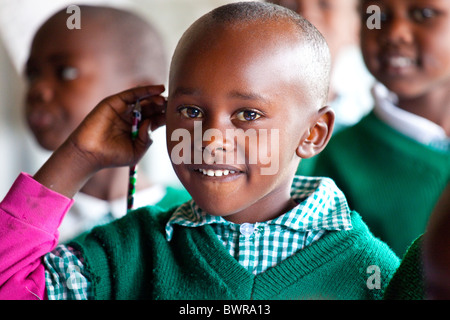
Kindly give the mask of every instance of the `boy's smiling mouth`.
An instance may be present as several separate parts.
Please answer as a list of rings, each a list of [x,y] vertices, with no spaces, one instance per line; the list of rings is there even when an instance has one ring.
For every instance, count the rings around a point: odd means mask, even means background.
[[[224,169],[226,170],[221,170],[203,169],[199,169],[195,171],[198,171],[204,175],[210,176],[210,177],[214,176],[218,177],[223,176],[228,176],[229,174],[233,174],[237,172],[233,170]]]
[[[244,171],[232,166],[227,166],[216,164],[217,165],[211,164],[213,165],[198,165],[190,169],[195,172],[200,174],[205,177],[229,177],[238,175],[244,173]]]
[[[417,59],[411,56],[398,53],[386,53],[381,57],[381,61],[384,69],[390,74],[395,75],[395,74],[402,75],[407,73],[420,64]]]
[[[394,56],[392,57],[391,57],[387,60],[389,65],[395,68],[404,68],[412,66],[416,64],[415,60],[407,57],[399,56]]]

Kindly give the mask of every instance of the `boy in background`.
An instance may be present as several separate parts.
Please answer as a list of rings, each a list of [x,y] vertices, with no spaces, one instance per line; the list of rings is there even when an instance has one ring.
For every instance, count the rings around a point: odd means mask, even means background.
[[[373,233],[387,243],[401,257],[411,242],[424,232],[431,212],[450,178],[450,14],[450,2],[445,0],[415,2],[407,0],[380,0],[376,1],[362,1],[362,16],[366,16],[367,7],[374,4],[380,8],[382,23],[380,30],[363,27],[361,36],[363,55],[368,69],[379,82],[374,89],[375,109],[358,124],[337,134],[323,153],[318,157],[314,175],[331,177],[344,192],[351,208],[359,212]]]
[[[373,79],[365,67],[360,48],[360,39],[361,19],[359,13],[359,0],[268,0],[266,1],[283,6],[300,14],[315,26],[325,38],[330,49],[332,61],[332,74],[329,95],[329,104],[335,112],[336,118],[334,132],[338,132],[342,129],[356,123],[371,110],[373,103],[370,91]],[[308,169],[313,165],[313,161],[307,159],[299,169],[300,174],[308,175]]]
[[[0,296],[16,298],[143,299],[379,299],[399,263],[398,258],[385,244],[373,237],[357,213],[349,210],[344,196],[329,178],[294,177],[300,159],[314,156],[325,148],[333,130],[334,112],[326,106],[330,72],[330,55],[325,40],[310,23],[291,10],[261,2],[240,2],[219,7],[200,18],[181,37],[172,59],[167,100],[162,95],[164,86],[150,86],[131,89],[104,99],[33,177],[22,174],[0,206]],[[105,226],[95,228],[84,240],[56,247],[58,223],[73,202],[71,198],[91,175],[103,167],[127,166],[136,163],[151,144],[147,128],[155,129],[163,124],[167,126],[167,144],[175,172],[194,199],[174,209],[163,211],[157,207],[141,208]],[[132,103],[141,99],[143,120],[136,141],[130,139]],[[368,267],[379,266],[379,283],[369,283]],[[257,141],[258,155],[271,155],[268,162],[252,153],[249,140]],[[266,172],[275,165],[276,172]]]
[[[81,29],[68,30],[66,23],[68,15],[65,10],[58,11],[41,26],[34,37],[26,67],[26,76],[28,83],[26,98],[26,117],[28,125],[40,146],[47,150],[53,151],[59,147],[99,101],[110,94],[140,85],[166,83],[168,64],[163,42],[159,33],[154,26],[135,14],[121,9],[99,6],[80,6],[82,21]],[[127,208],[128,169],[124,167],[101,170],[91,177],[76,196],[76,203],[67,214],[60,227],[60,241],[65,242],[101,223],[105,223],[126,214]],[[188,199],[187,192],[152,183],[146,176],[141,167],[136,190],[134,207],[157,204],[171,204],[177,198]]]

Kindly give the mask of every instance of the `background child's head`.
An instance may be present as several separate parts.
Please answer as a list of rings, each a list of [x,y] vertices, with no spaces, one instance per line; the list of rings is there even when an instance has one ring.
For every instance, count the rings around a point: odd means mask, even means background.
[[[332,78],[329,93],[329,104],[336,113],[336,124],[335,131],[340,130],[357,122],[373,108],[373,100],[371,94],[371,88],[374,80],[365,67],[360,48],[360,40],[361,18],[359,12],[359,0],[267,0],[266,1],[283,6],[300,14],[313,24],[324,36],[330,49],[332,60]]]
[[[167,111],[167,137],[169,154],[174,162],[174,156],[179,155],[179,139],[174,139],[172,132],[188,132],[189,146],[181,151],[186,158],[186,153],[193,154],[180,164],[174,164],[174,168],[180,180],[201,208],[212,214],[224,216],[237,223],[266,220],[285,211],[289,205],[291,183],[300,159],[310,157],[321,151],[328,141],[333,125],[333,113],[326,108],[330,71],[330,54],[324,38],[310,23],[291,10],[270,4],[258,2],[242,2],[219,7],[196,21],[182,36],[173,56],[169,78],[169,93]],[[264,175],[261,170],[270,166],[259,158],[254,162],[250,161],[251,151],[248,140],[239,138],[250,131],[259,149],[258,156],[269,155],[272,162],[277,161],[278,169],[275,173]],[[207,139],[202,135],[208,130],[215,130],[215,136]],[[200,163],[194,159],[195,150],[200,152]],[[201,125],[200,132],[196,132],[196,123]],[[230,132],[239,137],[228,138]],[[235,160],[244,158],[243,163]]]
[[[350,46],[357,45],[359,41],[360,22],[360,18],[358,14],[358,4],[359,0],[267,0],[269,2],[283,6],[292,10],[302,15],[309,21],[322,33],[326,40],[330,49],[333,61],[335,61],[344,48]]]
[[[68,16],[65,10],[59,11],[43,24],[35,34],[26,67],[26,76],[29,83],[26,98],[26,115],[28,124],[40,145],[45,149],[54,150],[61,144],[98,102],[107,96],[137,85],[166,83],[167,67],[165,49],[158,31],[146,21],[130,12],[115,8],[91,6],[81,6],[81,29],[68,29],[66,24]]]
[[[401,99],[414,99],[432,92],[448,97],[450,90],[450,0],[426,0],[422,1],[400,0],[379,0],[377,1],[362,1],[362,15],[366,16],[366,9],[371,5],[376,5],[380,10],[379,18],[381,22],[381,28],[369,28],[365,26],[362,29],[362,48],[365,61],[368,68],[375,78],[386,86]]]

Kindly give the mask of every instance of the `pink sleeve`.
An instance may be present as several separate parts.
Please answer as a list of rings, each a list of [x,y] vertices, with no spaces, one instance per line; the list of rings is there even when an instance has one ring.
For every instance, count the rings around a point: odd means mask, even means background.
[[[0,299],[42,299],[46,297],[44,269],[41,258],[57,245],[59,234],[57,229],[62,219],[74,201],[43,186],[26,173],[21,173],[0,205]]]

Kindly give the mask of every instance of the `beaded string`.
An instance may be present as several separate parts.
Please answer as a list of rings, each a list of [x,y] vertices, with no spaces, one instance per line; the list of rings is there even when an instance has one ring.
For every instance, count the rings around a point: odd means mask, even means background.
[[[136,191],[137,173],[137,164],[130,166],[129,175],[128,193],[127,200],[127,210],[133,209],[134,197]],[[141,119],[141,107],[138,99],[133,109],[132,123],[131,138],[134,142],[138,135],[138,129],[139,123]]]

